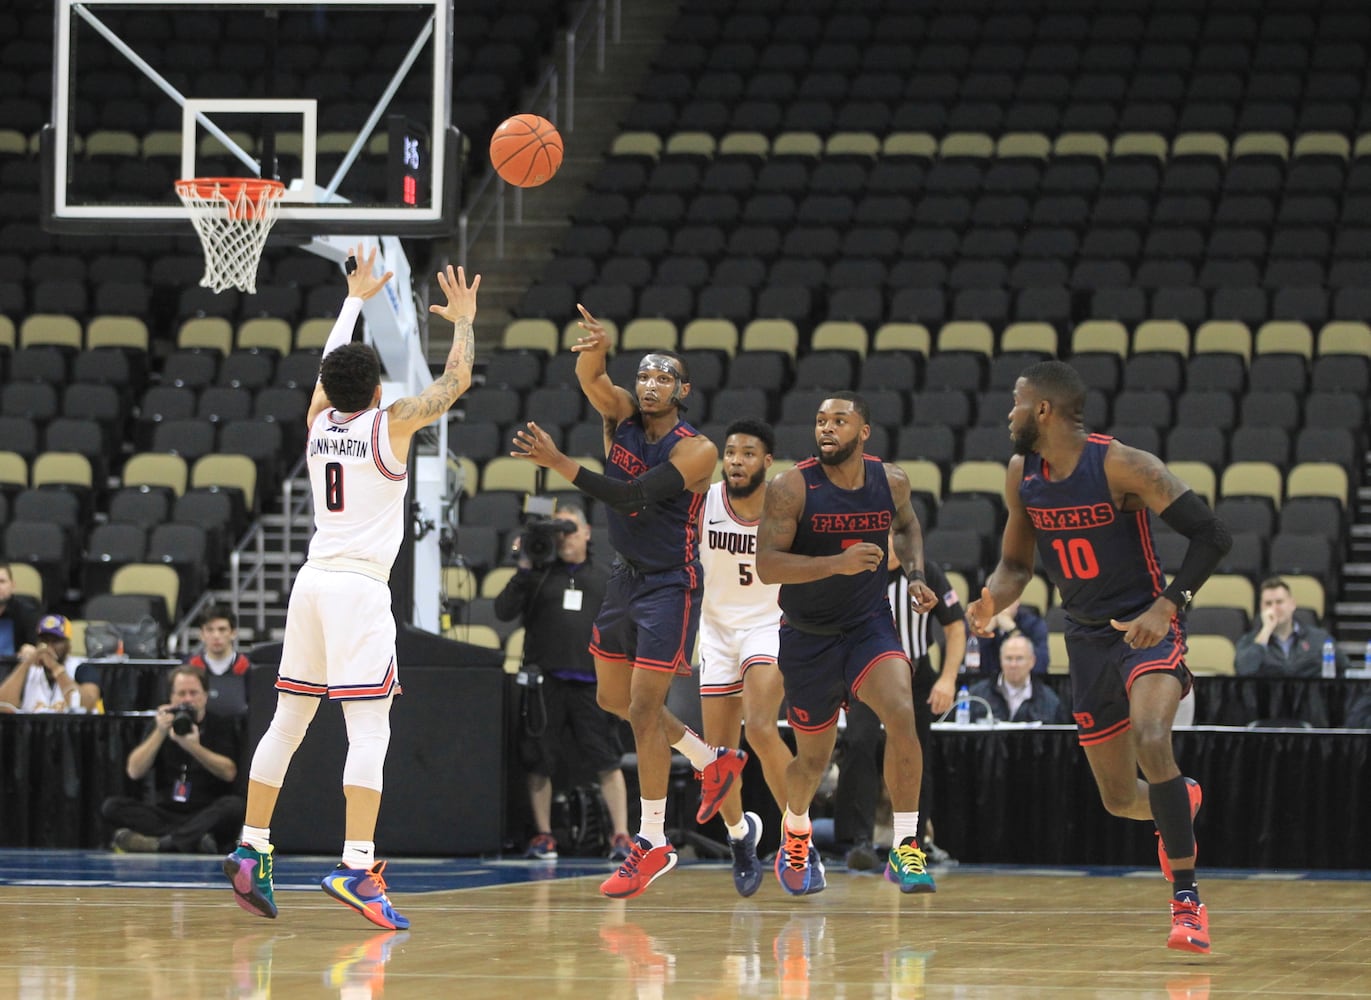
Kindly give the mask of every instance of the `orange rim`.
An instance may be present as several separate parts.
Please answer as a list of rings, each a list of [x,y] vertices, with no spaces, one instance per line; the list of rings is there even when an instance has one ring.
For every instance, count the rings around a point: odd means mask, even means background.
[[[203,178],[179,179],[175,182],[175,189],[183,199],[194,198],[205,200],[214,198],[216,191],[227,202],[229,218],[255,218],[260,204],[265,199],[281,199],[286,187],[281,181],[259,178],[204,177]],[[241,214],[236,210],[240,193],[245,194],[246,198]]]

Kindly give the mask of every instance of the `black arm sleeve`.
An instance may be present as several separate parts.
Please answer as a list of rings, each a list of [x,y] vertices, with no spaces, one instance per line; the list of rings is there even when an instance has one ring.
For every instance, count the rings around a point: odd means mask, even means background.
[[[572,482],[575,487],[590,496],[608,504],[619,513],[630,513],[647,505],[668,499],[684,490],[685,483],[678,469],[669,462],[654,467],[638,479],[627,482],[618,481],[581,467]]]
[[[1226,526],[1192,490],[1187,490],[1159,515],[1171,527],[1188,538],[1190,543],[1180,566],[1171,583],[1162,593],[1181,610],[1187,606],[1194,594],[1213,572],[1232,545],[1232,537]]]

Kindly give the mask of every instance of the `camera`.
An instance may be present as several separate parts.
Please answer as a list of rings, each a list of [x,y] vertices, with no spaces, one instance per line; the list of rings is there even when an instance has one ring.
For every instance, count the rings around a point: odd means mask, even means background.
[[[576,525],[564,519],[538,516],[529,518],[525,523],[519,536],[519,551],[536,568],[543,568],[552,564],[557,558],[558,548],[561,536],[576,531]]]
[[[196,722],[194,708],[189,704],[182,703],[172,707],[173,719],[171,725],[172,731],[177,735],[183,736],[189,734],[195,726]]]

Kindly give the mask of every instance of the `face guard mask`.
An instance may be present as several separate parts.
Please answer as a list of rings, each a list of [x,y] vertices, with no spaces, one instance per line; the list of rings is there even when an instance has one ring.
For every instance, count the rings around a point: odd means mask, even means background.
[[[681,408],[682,387],[685,382],[679,361],[671,356],[661,354],[651,353],[644,356],[638,367],[638,373],[648,370],[656,371],[671,375],[674,379],[674,385],[669,401],[671,405]]]

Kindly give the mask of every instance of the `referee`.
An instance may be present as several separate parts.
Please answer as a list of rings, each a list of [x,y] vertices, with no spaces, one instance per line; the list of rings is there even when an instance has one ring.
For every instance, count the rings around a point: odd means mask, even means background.
[[[888,596],[905,652],[913,665],[913,688],[916,730],[921,746],[925,747],[917,839],[927,853],[930,844],[926,833],[932,801],[931,779],[927,750],[934,715],[942,715],[953,703],[958,672],[964,656],[967,635],[963,607],[941,568],[934,562],[925,560],[926,585],[942,599],[927,613],[913,611],[908,592],[909,583],[890,545]],[[834,839],[840,847],[848,848],[848,868],[863,870],[874,867],[881,856],[872,850],[875,816],[880,794],[883,730],[873,710],[857,700],[848,705],[840,766],[834,804]],[[933,667],[930,657],[931,616],[943,626],[945,645],[941,674]],[[929,853],[930,862],[947,859]]]

